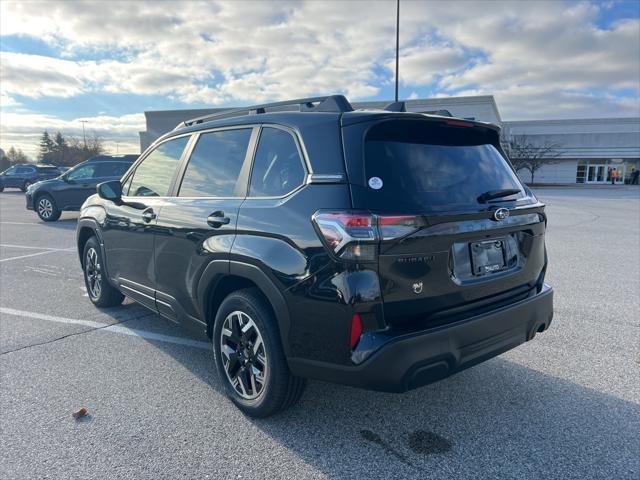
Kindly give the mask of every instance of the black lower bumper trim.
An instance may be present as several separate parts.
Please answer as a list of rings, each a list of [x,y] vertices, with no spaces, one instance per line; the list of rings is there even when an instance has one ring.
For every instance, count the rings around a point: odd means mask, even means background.
[[[30,210],[34,210],[34,208],[33,197],[30,195],[29,194],[25,194],[26,208],[26,209]]]
[[[423,332],[407,335],[391,340],[360,365],[339,365],[298,358],[289,358],[289,366],[294,375],[350,385],[367,389],[392,392],[401,392],[435,382],[511,349],[533,338],[537,332],[547,330],[553,318],[553,289],[545,284],[541,292],[532,297],[492,312]]]

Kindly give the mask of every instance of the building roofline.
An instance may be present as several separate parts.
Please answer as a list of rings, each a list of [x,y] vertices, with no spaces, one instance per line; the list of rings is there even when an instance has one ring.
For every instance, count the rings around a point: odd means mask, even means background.
[[[587,124],[593,124],[595,123],[600,124],[623,123],[640,123],[640,117],[595,117],[593,118],[563,119],[526,120],[516,120],[512,121],[508,120],[503,121],[504,124],[508,126],[525,125],[556,125],[567,124],[569,123],[574,125]]]
[[[184,109],[157,110],[153,110],[145,111],[144,112],[145,117],[152,115],[172,114],[178,112],[182,113],[187,112],[212,112],[220,111],[231,110],[235,107],[225,107],[223,108],[213,107],[211,108]]]

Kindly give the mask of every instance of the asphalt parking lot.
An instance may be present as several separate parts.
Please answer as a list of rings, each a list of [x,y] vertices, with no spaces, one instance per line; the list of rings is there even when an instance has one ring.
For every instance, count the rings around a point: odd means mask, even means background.
[[[25,209],[22,192],[0,192],[0,469],[3,478],[465,478],[587,478],[640,479],[640,188],[621,188],[541,189],[537,193],[548,205],[549,282],[556,288],[554,321],[550,329],[527,344],[441,382],[401,395],[376,393],[311,381],[300,403],[287,413],[263,421],[246,418],[224,398],[206,339],[193,337],[173,324],[129,301],[115,309],[97,310],[86,296],[74,244],[76,214],[64,213],[60,222],[45,224]],[[71,413],[84,405],[91,415],[80,422],[73,419]]]

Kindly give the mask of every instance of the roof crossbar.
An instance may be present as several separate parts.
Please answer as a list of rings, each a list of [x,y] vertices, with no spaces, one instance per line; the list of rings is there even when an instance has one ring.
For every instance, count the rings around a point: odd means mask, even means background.
[[[342,95],[333,95],[329,96],[314,97],[284,101],[246,107],[236,108],[199,117],[182,122],[176,126],[176,130],[216,119],[227,118],[246,115],[265,114],[267,109],[278,108],[282,111],[282,107],[297,106],[299,112],[331,112],[340,113],[353,111],[353,108],[348,100]]]

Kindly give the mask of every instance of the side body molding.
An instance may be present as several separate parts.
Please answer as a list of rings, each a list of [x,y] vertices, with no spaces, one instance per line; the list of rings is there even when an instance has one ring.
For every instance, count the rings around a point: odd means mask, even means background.
[[[109,283],[113,285],[113,282],[107,270],[107,264],[105,255],[104,242],[102,236],[101,229],[98,221],[91,217],[82,217],[79,218],[76,230],[76,244],[78,249],[78,253],[81,267],[83,263],[83,252],[81,249],[80,244],[81,240],[86,241],[87,238],[81,238],[81,234],[87,230],[85,229],[91,229],[93,233],[96,237],[101,247],[102,268]]]
[[[290,317],[288,308],[283,296],[271,279],[257,266],[237,261],[230,261],[230,274],[249,279],[257,285],[265,295],[273,308],[279,326],[281,342],[286,356],[290,356],[289,334],[290,326]]]
[[[198,282],[196,291],[197,293],[197,303],[201,321],[208,323],[210,319],[206,317],[210,314],[208,307],[208,303],[220,280],[229,274],[229,260],[212,260],[205,268]]]
[[[290,318],[288,309],[283,296],[272,280],[257,266],[237,261],[213,260],[205,269],[200,279],[197,290],[197,300],[203,321],[210,321],[207,316],[211,314],[208,304],[212,295],[219,283],[225,276],[230,275],[246,279],[257,285],[270,303],[273,309],[278,322],[282,344],[286,355],[289,355],[288,333],[290,326]],[[217,308],[218,304],[212,307]]]

